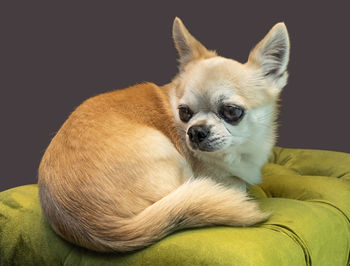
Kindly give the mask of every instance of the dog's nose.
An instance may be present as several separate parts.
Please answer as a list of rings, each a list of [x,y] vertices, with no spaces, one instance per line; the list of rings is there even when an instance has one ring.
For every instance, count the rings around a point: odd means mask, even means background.
[[[202,141],[206,139],[209,134],[209,129],[202,126],[191,126],[188,130],[187,134],[188,134],[190,141],[198,144],[202,142]]]

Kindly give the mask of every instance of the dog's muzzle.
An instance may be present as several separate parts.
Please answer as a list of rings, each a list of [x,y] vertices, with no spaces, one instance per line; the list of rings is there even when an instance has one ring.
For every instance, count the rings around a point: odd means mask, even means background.
[[[208,140],[210,133],[210,129],[205,126],[200,125],[196,126],[192,126],[188,129],[187,133],[190,143],[189,143],[193,149],[198,149],[202,151],[212,151],[213,149],[210,144]]]
[[[201,126],[193,126],[189,128],[187,134],[189,137],[190,141],[198,145],[199,144],[203,142],[208,137],[209,133],[209,129]]]

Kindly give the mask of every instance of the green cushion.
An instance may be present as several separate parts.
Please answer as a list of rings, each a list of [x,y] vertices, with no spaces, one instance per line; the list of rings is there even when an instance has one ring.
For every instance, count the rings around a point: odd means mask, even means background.
[[[106,254],[93,252],[73,245],[62,239],[53,232],[42,215],[39,203],[37,185],[27,185],[0,192],[0,265],[146,265],[266,265],[270,266],[291,265],[341,266],[349,265],[350,235],[350,154],[327,151],[276,148],[270,161],[263,169],[264,183],[259,186],[252,187],[250,193],[258,199],[262,209],[273,213],[270,219],[262,225],[246,228],[236,228],[221,226],[180,231],[143,250],[127,254]]]

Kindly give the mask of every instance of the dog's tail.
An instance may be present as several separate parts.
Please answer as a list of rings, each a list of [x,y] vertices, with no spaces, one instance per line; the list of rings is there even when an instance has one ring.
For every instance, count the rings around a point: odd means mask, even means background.
[[[172,232],[185,228],[194,227],[216,225],[245,226],[252,225],[267,219],[268,215],[259,211],[256,203],[248,198],[245,193],[237,189],[231,188],[226,188],[208,179],[196,179],[185,183],[166,196],[131,218],[123,218],[110,216],[106,217],[102,217],[104,222],[104,227],[96,228],[93,233],[88,232],[90,241],[79,241],[80,244],[90,242],[86,247],[101,251],[113,251],[122,252],[131,251],[143,248],[161,239]]]

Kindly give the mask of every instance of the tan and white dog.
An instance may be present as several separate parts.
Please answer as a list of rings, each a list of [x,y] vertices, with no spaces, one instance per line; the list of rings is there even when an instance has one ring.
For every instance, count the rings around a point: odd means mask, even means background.
[[[176,18],[173,25],[173,39],[179,55],[179,72],[172,82],[162,87],[148,83],[106,93],[88,99],[73,112],[52,140],[41,161],[38,178],[40,197],[43,213],[54,230],[65,239],[92,250],[125,252],[143,248],[179,229],[215,225],[250,226],[265,220],[269,216],[259,211],[256,201],[247,198],[246,185],[261,183],[261,168],[266,163],[275,142],[276,103],[282,88],[286,85],[288,75],[286,70],[289,57],[289,40],[287,30],[283,23],[276,24],[265,37],[251,52],[245,64],[219,56],[213,51],[208,50],[188,32],[180,19]]]

